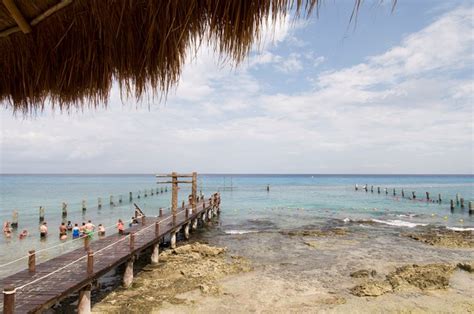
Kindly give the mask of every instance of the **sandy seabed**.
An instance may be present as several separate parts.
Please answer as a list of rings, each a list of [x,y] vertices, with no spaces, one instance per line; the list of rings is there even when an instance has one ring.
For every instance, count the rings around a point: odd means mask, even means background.
[[[369,231],[359,227],[353,228],[349,227],[323,229],[306,229],[227,235],[210,232],[200,239],[200,243],[186,243],[174,250],[166,250],[161,253],[159,266],[146,266],[137,276],[131,288],[114,290],[92,308],[94,313],[326,313],[474,313],[474,279],[473,266],[474,240],[472,232],[456,233],[425,229],[406,232],[375,228]]]

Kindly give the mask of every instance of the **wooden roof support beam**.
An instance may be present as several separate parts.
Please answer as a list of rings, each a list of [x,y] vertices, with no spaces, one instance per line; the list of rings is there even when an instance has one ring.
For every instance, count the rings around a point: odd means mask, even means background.
[[[22,32],[26,34],[26,33],[30,33],[32,30],[30,25],[26,20],[16,5],[13,0],[3,0],[3,3],[7,9],[10,13],[12,17],[18,25]]]

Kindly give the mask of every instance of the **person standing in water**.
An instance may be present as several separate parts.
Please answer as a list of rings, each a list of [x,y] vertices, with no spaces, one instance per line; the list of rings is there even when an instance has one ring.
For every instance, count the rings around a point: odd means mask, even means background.
[[[45,237],[46,239],[48,231],[47,224],[46,222],[43,222],[43,224],[41,224],[39,228],[40,234],[40,238],[44,239]]]
[[[124,225],[122,220],[120,219],[119,218],[117,225],[117,227],[119,235],[123,235],[124,231]]]
[[[59,226],[59,234],[60,240],[66,240],[67,238],[67,228],[64,222]]]
[[[73,239],[79,238],[80,236],[80,230],[77,223],[76,222],[72,230],[72,235]]]

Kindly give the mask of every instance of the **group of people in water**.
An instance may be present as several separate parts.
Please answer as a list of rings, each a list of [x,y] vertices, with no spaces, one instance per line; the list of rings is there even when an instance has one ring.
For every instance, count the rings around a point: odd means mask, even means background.
[[[67,240],[70,233],[73,240],[75,239],[87,236],[92,237],[95,232],[97,232],[98,236],[101,237],[105,236],[106,229],[104,225],[100,224],[97,226],[94,225],[91,220],[86,221],[88,222],[83,222],[80,226],[77,222],[73,225],[71,221],[68,221],[66,225],[66,223],[62,222],[59,227],[59,237],[61,241]],[[47,222],[42,222],[39,227],[40,238],[45,239],[48,237],[49,233]],[[6,238],[11,238],[13,229],[10,222],[6,221],[3,225],[3,232]],[[116,225],[119,234],[122,235],[124,234],[125,225],[121,218],[119,219]],[[26,238],[29,234],[28,230],[24,229],[18,234],[18,238],[22,239]],[[128,227],[130,227],[138,223],[137,217],[132,217]]]
[[[84,222],[79,226],[78,222],[73,225],[71,221],[68,221],[66,225],[66,223],[62,222],[59,227],[59,236],[60,240],[67,240],[70,233],[73,240],[74,239],[87,236],[91,237],[97,231],[99,237],[105,236],[105,228],[103,224],[100,224],[96,227],[90,219],[88,222]],[[47,222],[42,222],[39,227],[40,238],[44,239],[48,237],[49,233]],[[5,221],[3,225],[3,232],[6,238],[11,238],[13,229],[9,221]],[[26,238],[29,234],[28,230],[24,229],[19,233],[18,238],[22,239]]]

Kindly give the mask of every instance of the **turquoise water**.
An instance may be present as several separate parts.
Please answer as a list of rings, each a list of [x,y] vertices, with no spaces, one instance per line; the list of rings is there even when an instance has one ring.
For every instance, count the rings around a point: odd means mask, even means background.
[[[220,190],[222,197],[222,211],[219,228],[226,233],[241,233],[272,229],[298,228],[310,225],[324,225],[330,222],[344,223],[350,220],[374,220],[387,228],[409,228],[419,225],[436,225],[471,230],[474,226],[474,217],[468,214],[468,202],[474,200],[474,176],[421,176],[299,175],[200,175],[199,188],[206,196]],[[0,237],[0,265],[25,256],[28,250],[55,247],[37,254],[40,262],[58,254],[82,245],[81,241],[60,242],[58,238],[58,227],[62,220],[61,209],[62,202],[68,203],[68,219],[77,224],[90,219],[97,225],[101,223],[108,227],[107,233],[116,232],[114,226],[118,218],[128,220],[134,213],[133,204],[128,201],[128,193],[133,191],[134,201],[149,215],[157,215],[159,207],[169,208],[171,192],[150,196],[150,189],[161,188],[153,175],[0,175],[0,221],[12,220],[12,211],[16,209],[19,214],[19,230],[27,229],[31,236],[19,241],[16,230],[11,238]],[[38,231],[39,206],[43,206],[46,212],[45,217],[50,229],[50,236],[44,241],[40,241]],[[26,259],[0,268],[0,277],[26,266]],[[465,199],[465,209],[458,207],[452,212],[449,207],[449,199],[455,199],[456,192]],[[435,201],[439,192],[444,200],[441,204],[424,201],[426,190]],[[179,204],[186,199],[191,190],[184,185],[179,192]],[[405,191],[405,196],[411,196],[411,191],[416,191],[417,200],[401,199],[400,194],[402,187]],[[355,185],[369,184],[369,192],[353,190]],[[88,208],[84,214],[81,209],[81,202],[84,198]],[[97,197],[102,197],[103,208],[97,209]],[[114,197],[115,206],[109,206],[110,194]],[[397,196],[392,195],[392,188],[396,188]],[[384,194],[384,187],[389,189],[389,195]],[[374,185],[374,193],[370,192],[370,185]],[[123,204],[117,203],[122,194]],[[377,193],[378,185],[382,191],[381,195]],[[135,198],[140,190],[141,199]],[[144,197],[145,188],[148,192],[148,197]],[[271,191],[265,190],[268,184]]]

